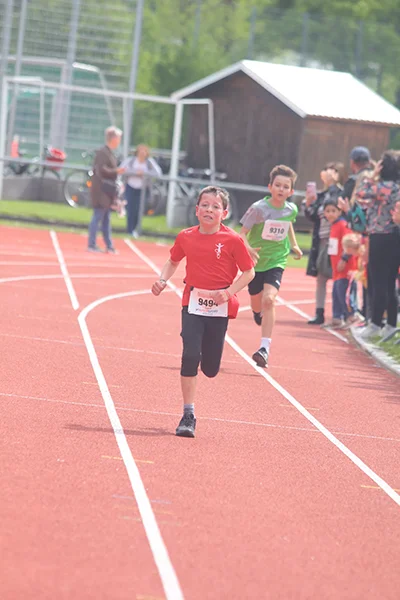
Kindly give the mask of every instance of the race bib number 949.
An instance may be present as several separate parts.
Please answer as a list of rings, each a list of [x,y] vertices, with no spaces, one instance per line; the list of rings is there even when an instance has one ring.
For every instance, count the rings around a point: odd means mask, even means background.
[[[191,314],[196,314],[200,316],[223,317],[228,317],[228,302],[218,305],[217,305],[211,295],[210,290],[202,290],[194,288],[191,292],[188,308],[188,312]]]
[[[290,222],[282,221],[266,220],[264,226],[262,233],[262,238],[266,240],[279,242],[285,239],[288,233],[290,225]]]

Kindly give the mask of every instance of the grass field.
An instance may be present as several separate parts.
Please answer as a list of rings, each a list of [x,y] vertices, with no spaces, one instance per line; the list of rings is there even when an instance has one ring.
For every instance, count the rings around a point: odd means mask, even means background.
[[[58,230],[65,230],[86,229],[91,217],[91,208],[72,208],[65,204],[42,202],[1,200],[0,205],[0,222],[10,225],[21,225],[33,227],[46,227],[50,225]],[[179,232],[181,228],[168,228],[165,216],[143,216],[142,231],[146,239],[155,239],[169,243],[173,237]],[[126,236],[125,219],[119,218],[117,214],[113,212],[112,219],[113,236],[122,237]],[[297,239],[300,247],[306,252],[310,249],[311,239],[310,234],[296,233]],[[306,268],[306,260],[305,256],[299,261],[290,256],[288,266]],[[240,226],[234,228],[238,230]]]

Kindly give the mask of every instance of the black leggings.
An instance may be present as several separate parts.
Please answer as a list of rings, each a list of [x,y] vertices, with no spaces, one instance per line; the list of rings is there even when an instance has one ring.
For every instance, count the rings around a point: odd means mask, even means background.
[[[208,377],[215,377],[219,371],[228,323],[228,317],[217,317],[201,316],[188,313],[187,307],[183,307],[182,312],[182,330],[181,334],[183,341],[183,350],[181,368],[181,375],[187,377],[193,377],[197,375],[199,365],[201,362],[201,370]]]
[[[394,234],[371,234],[369,240],[369,275],[372,287],[372,322],[376,325],[380,327],[382,323],[383,312],[387,310],[387,321],[389,325],[396,326],[397,322],[398,301],[396,291],[396,281],[400,260],[400,237],[396,231]]]

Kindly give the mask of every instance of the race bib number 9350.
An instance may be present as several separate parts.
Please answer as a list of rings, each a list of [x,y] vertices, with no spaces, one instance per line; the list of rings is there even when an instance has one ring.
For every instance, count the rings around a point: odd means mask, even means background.
[[[279,242],[285,239],[288,233],[290,225],[290,222],[284,221],[266,220],[264,226],[262,233],[262,238],[266,240]]]

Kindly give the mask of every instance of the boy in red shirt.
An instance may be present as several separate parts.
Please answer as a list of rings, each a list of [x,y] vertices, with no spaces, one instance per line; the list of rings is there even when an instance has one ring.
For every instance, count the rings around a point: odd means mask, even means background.
[[[215,377],[219,371],[228,319],[236,317],[239,305],[235,294],[247,285],[254,277],[253,261],[241,237],[231,229],[222,224],[222,220],[227,217],[229,197],[228,192],[218,187],[208,186],[200,192],[196,208],[199,226],[180,231],[170,252],[170,257],[164,266],[159,280],[152,285],[152,293],[157,296],[165,289],[167,282],[175,272],[181,260],[186,256],[186,268],[185,285],[182,301],[182,328],[183,350],[181,366],[181,384],[184,406],[184,414],[176,430],[176,435],[184,437],[194,437],[196,424],[194,404],[199,363],[204,374],[208,377]],[[239,269],[243,272],[234,282]]]
[[[347,324],[354,323],[360,318],[357,312],[357,285],[350,273],[357,271],[357,261],[356,256],[345,254],[342,243],[343,238],[345,235],[353,233],[347,226],[347,222],[337,204],[335,199],[329,198],[324,204],[324,216],[331,225],[330,234],[328,245],[328,254],[330,258],[332,269],[333,288],[332,293],[332,322],[326,326],[334,329],[343,327],[346,320]],[[349,305],[348,307],[347,298],[349,299]]]

